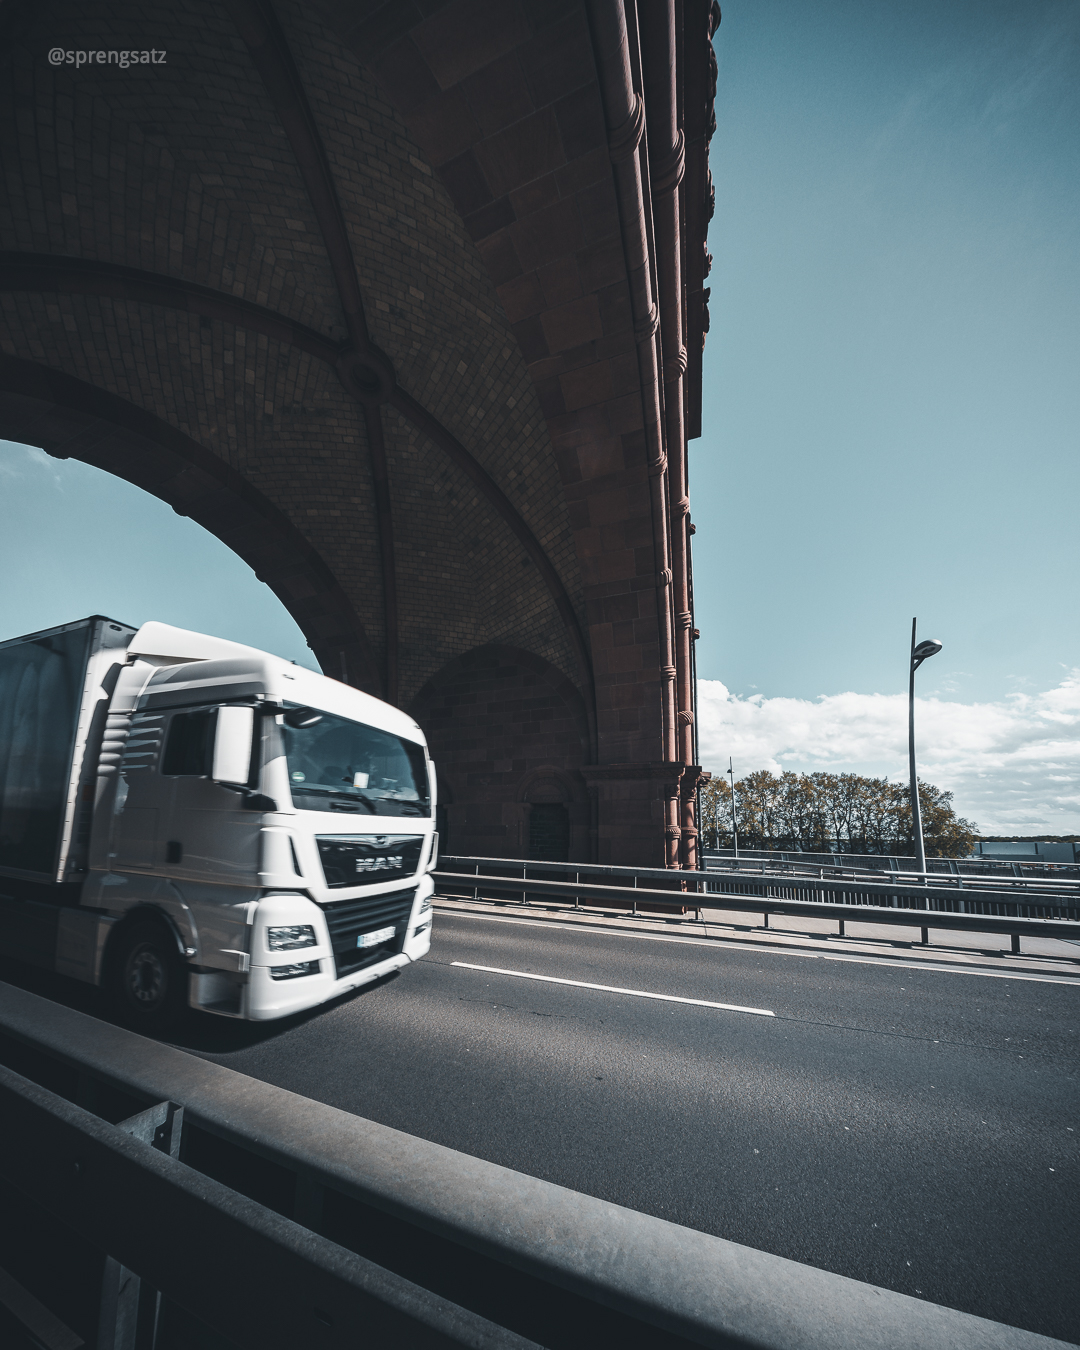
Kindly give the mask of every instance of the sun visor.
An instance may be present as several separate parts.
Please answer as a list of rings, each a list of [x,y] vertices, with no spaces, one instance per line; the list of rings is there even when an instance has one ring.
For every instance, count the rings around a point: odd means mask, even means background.
[[[128,654],[179,662],[244,657],[252,655],[265,656],[262,652],[244,645],[211,636],[177,628],[157,621],[150,621],[141,626],[128,646]]]

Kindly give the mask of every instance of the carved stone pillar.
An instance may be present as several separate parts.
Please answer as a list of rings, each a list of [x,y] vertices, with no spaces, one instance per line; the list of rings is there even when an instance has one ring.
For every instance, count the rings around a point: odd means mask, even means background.
[[[697,817],[697,788],[711,780],[711,774],[704,772],[698,765],[688,765],[680,778],[682,847],[682,866],[689,870],[697,870],[700,865],[698,846],[699,832]]]

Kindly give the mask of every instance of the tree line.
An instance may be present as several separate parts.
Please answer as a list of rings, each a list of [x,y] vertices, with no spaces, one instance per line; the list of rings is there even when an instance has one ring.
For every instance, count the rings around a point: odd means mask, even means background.
[[[735,814],[739,848],[815,852],[826,852],[835,847],[846,853],[909,855],[914,853],[910,787],[884,779],[851,774],[772,772],[762,769],[734,782]],[[952,804],[953,794],[919,780],[918,788],[926,856],[968,857],[978,837],[978,826],[957,816]],[[701,791],[701,838],[704,849],[732,848],[732,798],[728,780],[717,774]]]

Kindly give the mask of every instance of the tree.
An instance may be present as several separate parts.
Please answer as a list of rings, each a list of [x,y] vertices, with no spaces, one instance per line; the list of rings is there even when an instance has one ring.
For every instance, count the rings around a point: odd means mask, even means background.
[[[760,769],[735,783],[736,815],[740,847],[823,853],[837,846],[841,852],[911,855],[914,851],[909,788],[881,778],[821,772],[800,775],[787,770],[778,776]],[[952,806],[953,794],[919,781],[919,792],[926,856],[968,857],[978,836],[976,825],[957,816]],[[732,847],[732,818],[730,786],[719,774],[702,789],[700,830],[704,848]]]
[[[963,857],[969,855],[978,837],[978,827],[970,821],[957,817],[952,806],[953,793],[944,791],[919,779],[918,784],[919,800],[926,857]],[[914,852],[913,828],[910,787],[901,789],[902,800],[898,816],[899,831],[909,849]]]

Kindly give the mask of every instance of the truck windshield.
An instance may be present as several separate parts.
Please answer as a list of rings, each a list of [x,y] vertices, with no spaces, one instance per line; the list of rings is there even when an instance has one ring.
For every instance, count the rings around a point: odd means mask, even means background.
[[[281,722],[292,798],[297,809],[340,811],[383,816],[430,816],[430,803],[425,756],[423,747],[372,727],[330,714],[324,714],[311,725],[297,728]]]

